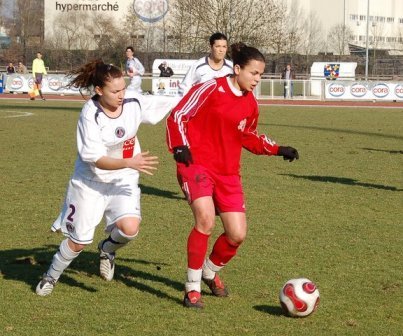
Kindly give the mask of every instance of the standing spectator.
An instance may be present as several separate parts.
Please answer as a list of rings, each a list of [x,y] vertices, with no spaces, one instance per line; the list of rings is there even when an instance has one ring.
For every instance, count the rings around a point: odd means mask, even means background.
[[[32,72],[34,79],[37,90],[38,89],[40,97],[43,99],[41,100],[46,100],[43,96],[41,89],[42,85],[43,76],[48,74],[47,73],[46,68],[44,62],[42,58],[42,54],[41,52],[37,52],[37,56],[33,61],[32,68]],[[32,97],[29,99],[33,100],[36,98]]]
[[[20,61],[19,63],[18,61],[17,72],[17,73],[22,74],[27,74],[28,72],[28,71],[25,65]]]
[[[134,49],[131,45],[126,48],[126,58],[127,56],[126,65],[126,74],[131,78],[131,82],[128,88],[129,90],[131,89],[141,93],[142,91],[141,85],[142,81],[141,76],[143,76],[145,72],[144,66],[142,64],[139,60],[138,58],[134,57]]]
[[[209,39],[210,49],[210,54],[196,61],[189,69],[182,82],[179,86],[179,94],[184,95],[188,92],[193,85],[204,82],[210,79],[228,75],[233,73],[232,65],[233,65],[231,61],[225,59],[228,47],[227,38],[224,34],[218,32],[211,35]]]
[[[171,77],[174,73],[171,67],[168,66],[166,61],[164,61],[159,65],[158,69],[160,70],[160,77]]]
[[[295,73],[291,66],[291,64],[287,64],[283,71],[282,70],[281,78],[284,79],[284,98],[292,98],[293,96],[293,82],[292,82],[295,78]]]
[[[176,161],[178,181],[187,199],[194,216],[195,224],[188,237],[187,248],[187,257],[188,261],[187,278],[183,303],[185,307],[202,308],[201,291],[201,280],[205,282],[215,296],[222,297],[228,296],[228,291],[217,274],[236,254],[238,248],[246,237],[247,228],[244,196],[241,183],[240,170],[240,163],[242,147],[256,155],[281,156],[286,160],[292,161],[299,158],[297,150],[291,147],[278,145],[265,135],[259,135],[256,128],[258,123],[258,105],[252,90],[258,85],[265,68],[265,59],[261,52],[255,48],[247,46],[242,43],[231,45],[234,75],[213,79],[193,87],[172,111],[167,120],[167,138],[168,146]],[[216,241],[208,258],[205,259],[208,248],[208,241],[215,225],[216,213],[220,216],[225,231]]]
[[[6,69],[7,75],[10,75],[15,73],[15,71],[16,73],[15,68],[12,62],[10,62]]]
[[[77,127],[77,146],[78,152],[74,172],[70,180],[66,194],[65,203],[58,225],[67,238],[61,242],[59,249],[54,256],[50,266],[36,287],[36,293],[41,296],[49,295],[64,271],[86,246],[92,243],[96,228],[104,216],[106,224],[106,231],[110,233],[109,237],[100,241],[98,247],[100,254],[100,276],[110,282],[114,275],[116,251],[136,238],[141,220],[140,191],[138,184],[140,172],[151,175],[157,164],[157,157],[149,155],[148,151],[142,153],[137,135],[138,129],[141,123],[155,124],[162,119],[176,100],[169,97],[142,97],[138,92],[126,90],[126,84],[121,69],[98,60],[88,63],[73,73],[76,77],[70,82],[71,86],[95,91],[94,96],[86,102],[81,112]]]

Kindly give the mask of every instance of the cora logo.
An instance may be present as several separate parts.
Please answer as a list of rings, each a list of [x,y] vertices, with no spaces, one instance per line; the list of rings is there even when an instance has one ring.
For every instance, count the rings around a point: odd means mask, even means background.
[[[48,81],[48,86],[51,90],[56,91],[63,87],[63,82],[61,80],[54,77],[50,77]]]
[[[141,20],[148,23],[152,23],[160,21],[168,12],[168,0],[134,0],[133,5],[134,11]]]
[[[24,82],[22,77],[18,76],[17,76],[13,78],[11,82],[11,86],[10,84],[12,90],[17,90],[21,88],[22,88]]]
[[[401,84],[397,84],[399,85],[396,85],[395,89],[395,93],[397,97],[402,98],[403,98],[403,85]]]
[[[328,90],[331,95],[335,97],[339,97],[343,95],[345,92],[345,88],[343,84],[339,84],[335,83],[330,85]]]
[[[356,97],[362,97],[366,94],[368,90],[367,90],[366,86],[363,85],[359,83],[358,83],[351,85],[350,92],[351,94]]]
[[[375,85],[372,89],[372,92],[376,97],[381,98],[386,97],[389,93],[389,87],[385,84],[383,83]]]

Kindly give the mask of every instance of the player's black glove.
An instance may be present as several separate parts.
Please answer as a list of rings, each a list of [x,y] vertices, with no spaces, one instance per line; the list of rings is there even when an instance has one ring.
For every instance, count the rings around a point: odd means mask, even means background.
[[[295,148],[287,146],[279,146],[278,152],[277,155],[279,156],[283,156],[284,160],[289,160],[287,161],[291,162],[295,159],[299,159],[299,155],[297,150]]]
[[[173,148],[174,158],[176,161],[176,162],[185,164],[187,168],[192,162],[193,164],[193,161],[191,153],[188,147],[186,146],[179,146]]]

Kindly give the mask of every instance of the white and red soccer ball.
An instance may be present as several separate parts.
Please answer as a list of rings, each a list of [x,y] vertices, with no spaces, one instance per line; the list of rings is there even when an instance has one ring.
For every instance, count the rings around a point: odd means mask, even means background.
[[[292,317],[304,317],[309,315],[313,313],[317,309],[320,299],[319,291],[315,284],[311,280],[304,278],[299,278],[293,279],[287,281],[284,285],[280,292],[280,302],[283,309],[286,314]]]

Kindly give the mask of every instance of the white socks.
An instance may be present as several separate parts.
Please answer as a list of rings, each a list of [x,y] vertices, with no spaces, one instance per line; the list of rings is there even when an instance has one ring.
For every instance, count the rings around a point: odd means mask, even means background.
[[[63,272],[70,264],[80,253],[82,251],[76,252],[72,251],[68,244],[68,239],[64,239],[60,245],[59,250],[54,256],[51,264],[47,272],[48,275],[57,280]]]
[[[119,229],[116,227],[114,227],[110,234],[108,238],[100,242],[100,247],[103,252],[109,253],[113,253],[120,248],[124,246],[138,235],[138,231],[134,236],[129,236],[125,234]]]

